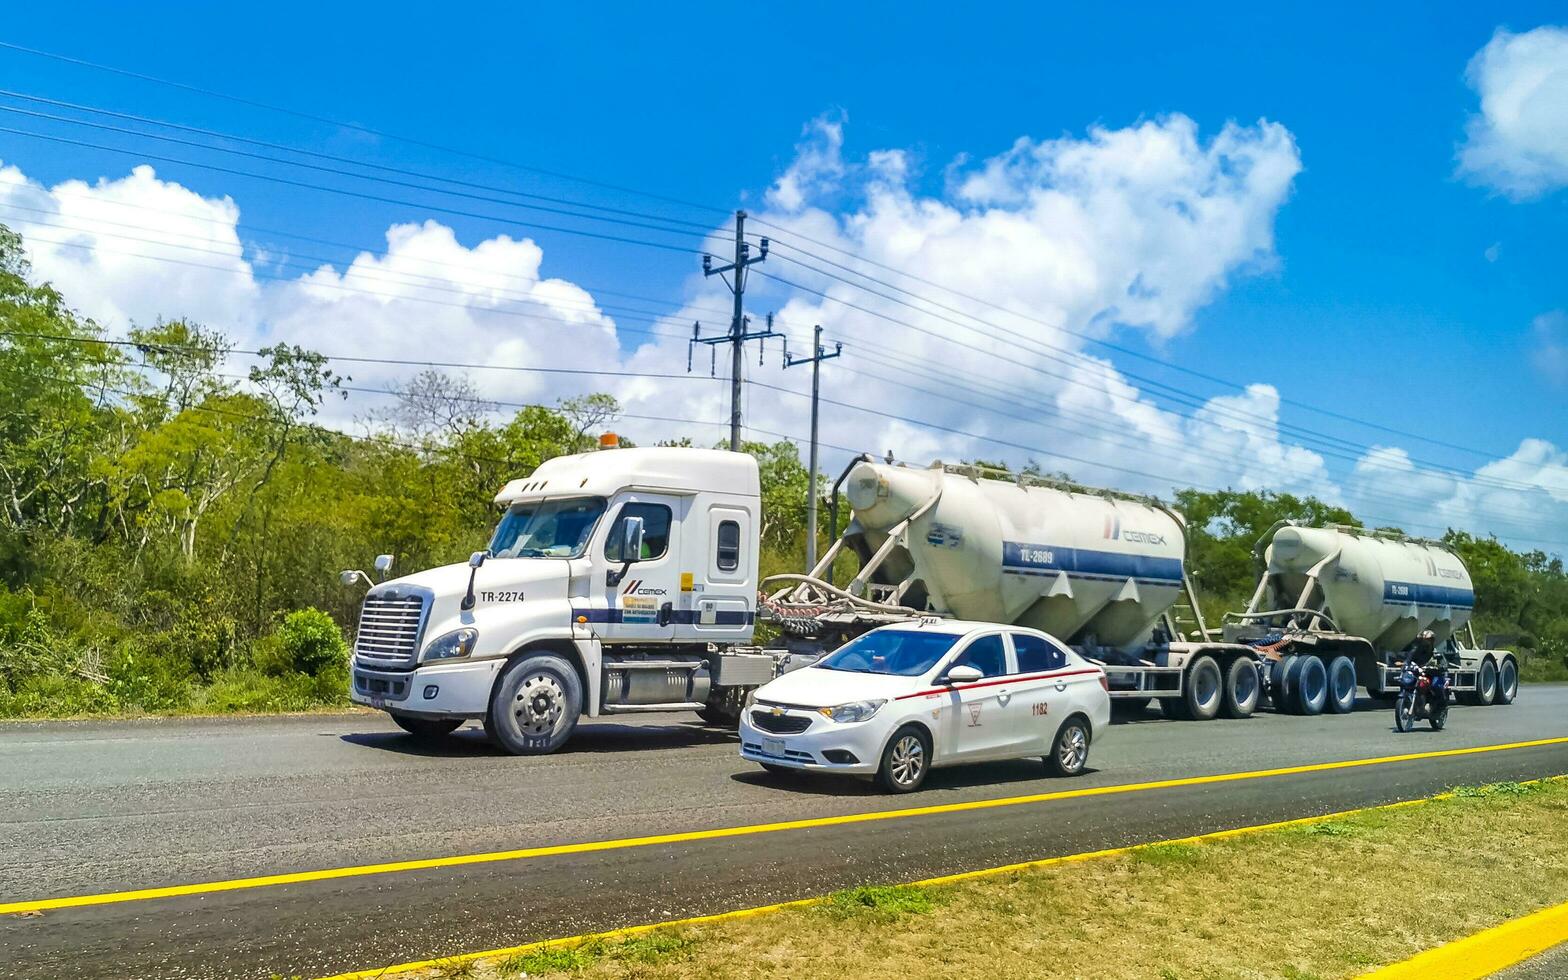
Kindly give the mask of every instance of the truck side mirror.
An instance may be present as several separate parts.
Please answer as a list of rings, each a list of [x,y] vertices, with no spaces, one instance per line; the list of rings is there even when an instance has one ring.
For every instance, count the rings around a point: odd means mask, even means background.
[[[624,562],[629,563],[640,561],[645,535],[645,527],[643,518],[635,516],[628,516],[625,520],[624,532],[621,550],[621,556]]]
[[[460,609],[465,612],[473,609],[476,603],[476,597],[474,589],[476,571],[485,563],[488,556],[488,551],[477,551],[472,553],[469,560],[470,576],[466,593],[460,604]]]
[[[645,533],[644,521],[640,516],[626,516],[624,520],[619,547],[622,564],[619,570],[611,569],[606,572],[607,586],[614,587],[618,585],[634,562],[640,561]]]
[[[393,566],[394,558],[393,554],[381,554],[376,557],[374,561],[374,569],[384,581]]]

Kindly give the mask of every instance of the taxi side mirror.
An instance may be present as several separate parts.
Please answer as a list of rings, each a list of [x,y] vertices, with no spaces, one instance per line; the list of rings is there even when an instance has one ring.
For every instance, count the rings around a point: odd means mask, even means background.
[[[978,668],[965,664],[959,664],[948,669],[944,676],[944,680],[948,685],[966,683],[970,683],[981,680],[984,676]]]

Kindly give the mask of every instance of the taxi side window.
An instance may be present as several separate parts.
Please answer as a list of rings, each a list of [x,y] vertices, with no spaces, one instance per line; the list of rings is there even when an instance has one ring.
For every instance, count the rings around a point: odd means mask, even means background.
[[[1015,633],[1012,637],[1019,673],[1034,673],[1062,669],[1066,664],[1065,654],[1057,647],[1040,637],[1029,634]]]
[[[1003,642],[1000,634],[994,634],[976,639],[958,656],[951,666],[965,665],[978,668],[985,677],[1001,676],[1007,672]]]
[[[621,553],[624,540],[626,518],[631,516],[642,517],[644,524],[644,535],[642,552],[638,560],[646,561],[662,557],[667,549],[669,538],[672,513],[669,507],[659,504],[631,502],[624,505],[618,515],[606,540],[605,557],[608,562],[615,563],[626,560]]]

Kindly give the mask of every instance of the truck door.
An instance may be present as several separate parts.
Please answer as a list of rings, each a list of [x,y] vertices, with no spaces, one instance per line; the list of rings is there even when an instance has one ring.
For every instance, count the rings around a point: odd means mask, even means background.
[[[1010,672],[1002,634],[995,633],[974,638],[948,666],[963,664],[979,669],[983,675],[982,680],[953,687],[947,692],[940,723],[942,743],[936,752],[942,759],[952,761],[974,761],[1007,755],[1015,738],[1012,713],[1014,692],[1007,676]]]
[[[602,568],[593,581],[595,630],[605,643],[670,641],[674,634],[675,607],[680,595],[680,523],[691,498],[651,493],[634,492],[623,495],[611,510],[613,515],[599,548]],[[627,518],[641,518],[645,532],[640,555],[628,565],[623,550]]]

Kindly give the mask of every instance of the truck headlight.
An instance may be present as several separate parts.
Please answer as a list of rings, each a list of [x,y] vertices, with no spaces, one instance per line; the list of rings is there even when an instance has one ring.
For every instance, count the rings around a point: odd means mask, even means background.
[[[887,703],[885,699],[872,700],[853,702],[836,706],[818,708],[819,713],[835,722],[842,723],[862,722],[871,718]]]
[[[451,659],[467,657],[472,651],[477,641],[478,634],[475,628],[462,628],[439,637],[426,646],[422,660],[427,662],[437,660]]]

